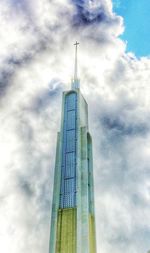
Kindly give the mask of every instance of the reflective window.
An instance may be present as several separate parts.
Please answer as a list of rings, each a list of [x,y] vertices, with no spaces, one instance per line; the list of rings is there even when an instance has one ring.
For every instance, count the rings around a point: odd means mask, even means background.
[[[66,125],[67,130],[74,129],[75,129],[76,118],[75,117],[76,111],[74,110],[70,111],[68,111],[67,116],[67,127]]]
[[[70,110],[77,109],[75,108],[76,106],[76,93],[71,93],[67,95],[67,100],[66,98],[67,105],[67,109]]]
[[[76,140],[77,116],[77,94],[74,92],[67,95],[66,94],[65,101],[64,112],[63,139],[62,156],[61,177],[60,198],[60,208],[64,208],[75,207],[76,205]]]
[[[75,130],[69,130],[71,131],[67,131],[66,136],[66,151],[69,152],[75,151],[75,143],[76,145],[75,140]]]
[[[68,193],[74,193],[75,189],[74,180],[74,178],[70,178],[72,179],[65,179],[64,183],[65,189],[64,187],[65,194]]]
[[[73,152],[69,153],[67,153],[66,155],[66,159],[65,174],[65,178],[74,177],[75,175],[75,153]]]

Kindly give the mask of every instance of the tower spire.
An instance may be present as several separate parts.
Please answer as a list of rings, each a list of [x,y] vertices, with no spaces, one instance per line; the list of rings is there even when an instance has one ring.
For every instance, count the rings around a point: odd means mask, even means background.
[[[77,74],[77,48],[78,44],[76,41],[75,46],[75,73],[74,80],[72,80],[72,90],[63,92],[61,127],[59,133],[58,131],[56,154],[53,192],[53,196],[51,218],[51,227],[49,249],[49,253],[96,253],[96,242],[95,223],[94,200],[93,170],[92,139],[89,132],[88,121],[88,105],[86,102],[79,89],[79,82]]]
[[[74,73],[74,80],[75,80],[79,79],[77,77],[77,72],[78,68],[77,70],[78,65],[77,58],[77,52],[79,43],[76,41],[75,45],[74,43],[75,49],[75,60]]]
[[[79,84],[78,73],[78,57],[77,59],[78,55],[78,48],[79,42],[76,41],[75,45],[74,43],[75,49],[75,56],[74,71],[74,76],[72,84],[72,89],[74,89],[79,88]]]

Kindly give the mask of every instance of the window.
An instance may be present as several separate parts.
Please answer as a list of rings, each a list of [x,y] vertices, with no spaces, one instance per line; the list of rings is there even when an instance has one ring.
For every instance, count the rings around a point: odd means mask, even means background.
[[[76,110],[71,110],[73,111],[68,111],[67,114],[67,124],[66,128],[67,130],[74,129],[75,129],[76,118],[75,111]]]
[[[77,94],[74,92],[66,95],[65,100],[64,116],[63,137],[62,157],[61,176],[60,200],[60,208],[74,207],[76,204],[76,129],[77,121],[76,117],[77,111]]]
[[[65,174],[65,178],[67,178],[74,177],[75,175],[75,153],[73,152],[71,153],[67,153],[66,155],[66,159]]]
[[[71,131],[67,131],[66,138],[66,152],[70,152],[75,151],[75,143],[76,145],[75,136],[75,130],[69,130]]]

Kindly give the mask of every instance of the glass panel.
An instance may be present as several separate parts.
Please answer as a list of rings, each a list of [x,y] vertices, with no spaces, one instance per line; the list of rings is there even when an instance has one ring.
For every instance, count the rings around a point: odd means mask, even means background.
[[[67,114],[67,130],[71,129],[75,129],[76,118],[75,115],[75,110],[71,111],[68,111]]]
[[[77,118],[76,119],[77,111],[77,95],[75,92],[69,94],[65,97],[65,101],[63,129],[63,136],[62,155],[61,174],[61,178],[60,197],[60,208],[64,208],[75,207],[76,205],[76,138]]]
[[[72,179],[66,179],[65,182],[65,194],[68,193],[73,193],[75,190],[75,183],[74,178],[70,178]]]
[[[75,154],[74,152],[72,153],[67,153],[66,156],[66,161],[65,174],[65,178],[74,177],[75,173]]]
[[[70,193],[72,194],[68,193],[70,194],[66,194],[64,195],[63,204],[63,208],[68,207],[73,207],[75,204],[75,193]]]
[[[75,108],[76,102],[75,104],[76,97],[76,93],[70,93],[67,97],[67,110],[71,110],[75,109]]]
[[[66,140],[67,140],[66,143],[66,151],[69,152],[75,151],[75,130],[69,130],[71,131],[67,131]]]

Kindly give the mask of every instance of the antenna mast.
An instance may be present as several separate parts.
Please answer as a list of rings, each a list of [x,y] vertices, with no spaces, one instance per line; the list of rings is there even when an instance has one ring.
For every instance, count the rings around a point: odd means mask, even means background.
[[[77,52],[79,43],[76,41],[75,45],[74,43],[75,49],[75,61],[74,74],[74,80],[75,80],[79,79],[77,77],[77,72],[78,68],[77,70],[78,66],[77,57]]]
[[[78,57],[77,59],[78,54],[77,56],[78,51],[78,47],[79,43],[76,41],[75,45],[74,43],[75,49],[75,57],[74,72],[74,76],[72,84],[72,88],[74,89],[79,88],[79,84],[78,73]]]

